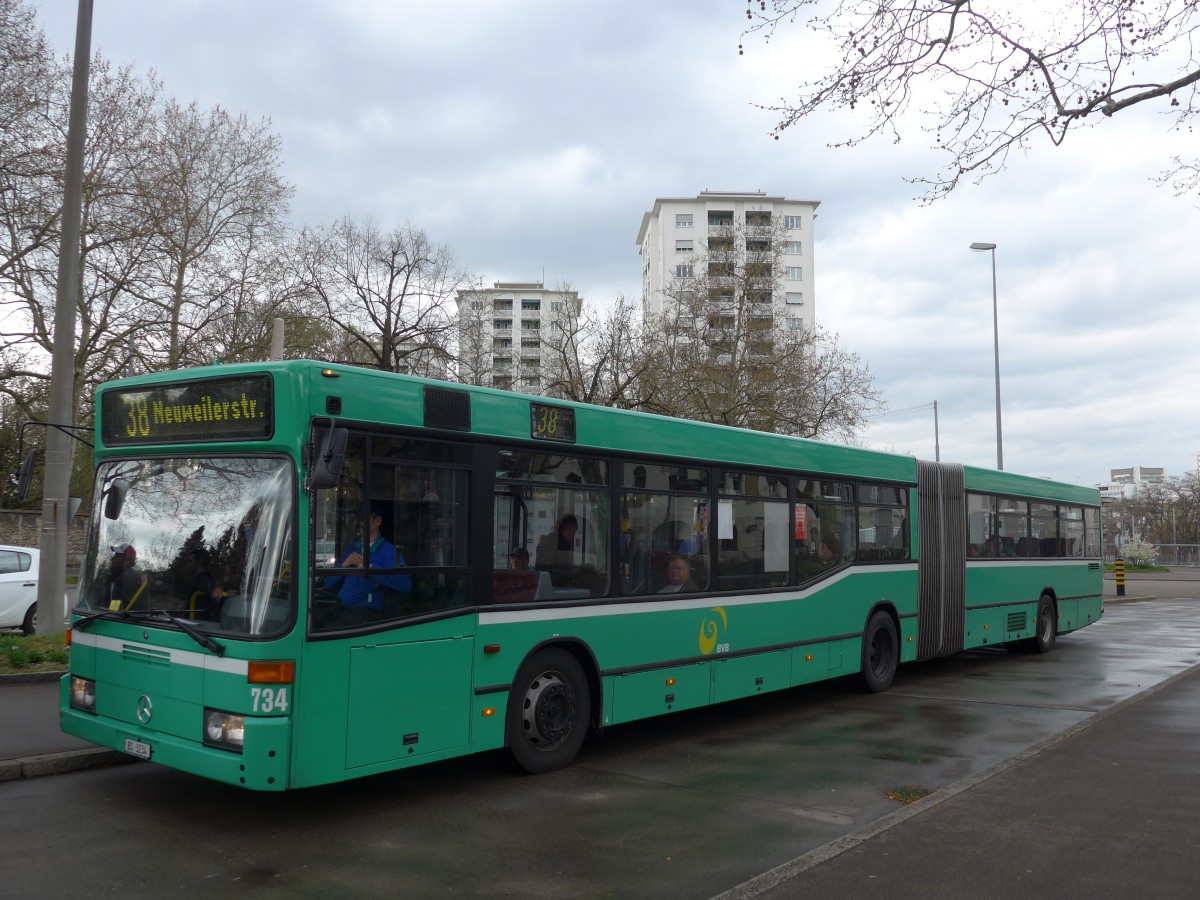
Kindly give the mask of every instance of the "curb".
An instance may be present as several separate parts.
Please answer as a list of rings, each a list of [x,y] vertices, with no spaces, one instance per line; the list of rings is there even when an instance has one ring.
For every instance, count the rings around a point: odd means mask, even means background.
[[[5,674],[0,674],[0,685],[29,684],[57,682],[63,675],[67,674],[66,670],[58,671]]]
[[[1121,596],[1119,597],[1105,597],[1103,601],[1104,605],[1118,605],[1127,603],[1148,602],[1156,601],[1158,596]]]
[[[0,761],[0,782],[62,774],[88,769],[138,761],[133,757],[118,751],[99,748],[86,748],[82,749],[50,753]]]

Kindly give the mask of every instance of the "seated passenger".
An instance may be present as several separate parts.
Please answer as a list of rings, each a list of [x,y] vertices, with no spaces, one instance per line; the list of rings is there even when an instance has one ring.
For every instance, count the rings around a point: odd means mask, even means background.
[[[840,545],[836,537],[830,536],[822,536],[819,540],[815,552],[811,552],[806,558],[797,558],[797,576],[802,581],[814,578],[829,569],[843,562]]]
[[[384,570],[407,565],[403,554],[380,534],[383,517],[383,504],[374,502],[370,505],[369,548],[365,560],[361,541],[354,542],[337,564],[339,568],[363,568],[369,559],[370,567],[366,575],[328,576],[324,586],[331,591],[336,591],[340,605],[346,609],[383,611],[385,588],[404,594],[412,590],[411,576],[395,574],[375,574],[375,570]]]
[[[658,590],[659,594],[686,592],[693,592],[698,590],[691,577],[691,569],[689,560],[683,554],[673,554],[669,560],[667,571],[668,579],[668,584]]]
[[[561,519],[555,533],[546,535],[539,541],[536,554],[536,568],[550,572],[552,582],[557,586],[567,583],[574,574],[574,542],[578,527],[578,520],[574,515],[568,514]]]
[[[818,548],[817,555],[823,562],[826,566],[835,564],[840,561],[841,557],[840,548],[836,539],[832,537],[823,537]]]

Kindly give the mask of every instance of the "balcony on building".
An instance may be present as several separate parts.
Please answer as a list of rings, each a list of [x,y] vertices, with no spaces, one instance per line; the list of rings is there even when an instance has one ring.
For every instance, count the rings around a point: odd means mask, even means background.
[[[734,220],[734,215],[732,211],[708,211],[708,230],[710,235],[729,231],[733,228]]]

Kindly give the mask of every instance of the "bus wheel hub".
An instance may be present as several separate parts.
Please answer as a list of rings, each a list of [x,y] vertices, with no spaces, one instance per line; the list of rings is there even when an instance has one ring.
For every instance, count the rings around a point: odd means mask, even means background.
[[[570,734],[575,711],[574,699],[571,690],[562,678],[555,673],[546,672],[534,679],[526,694],[522,716],[525,733],[531,745],[544,748],[559,743]]]

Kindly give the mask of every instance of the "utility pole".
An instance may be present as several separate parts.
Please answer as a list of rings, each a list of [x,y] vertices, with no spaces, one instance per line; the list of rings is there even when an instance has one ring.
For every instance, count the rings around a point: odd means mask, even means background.
[[[79,0],[68,132],[54,331],[54,339],[48,417],[49,422],[70,426],[74,419],[74,368],[76,307],[80,285],[82,183],[86,128],[93,0]],[[66,554],[69,519],[69,492],[73,444],[67,430],[47,428],[37,611],[37,631],[52,634],[63,631]]]

